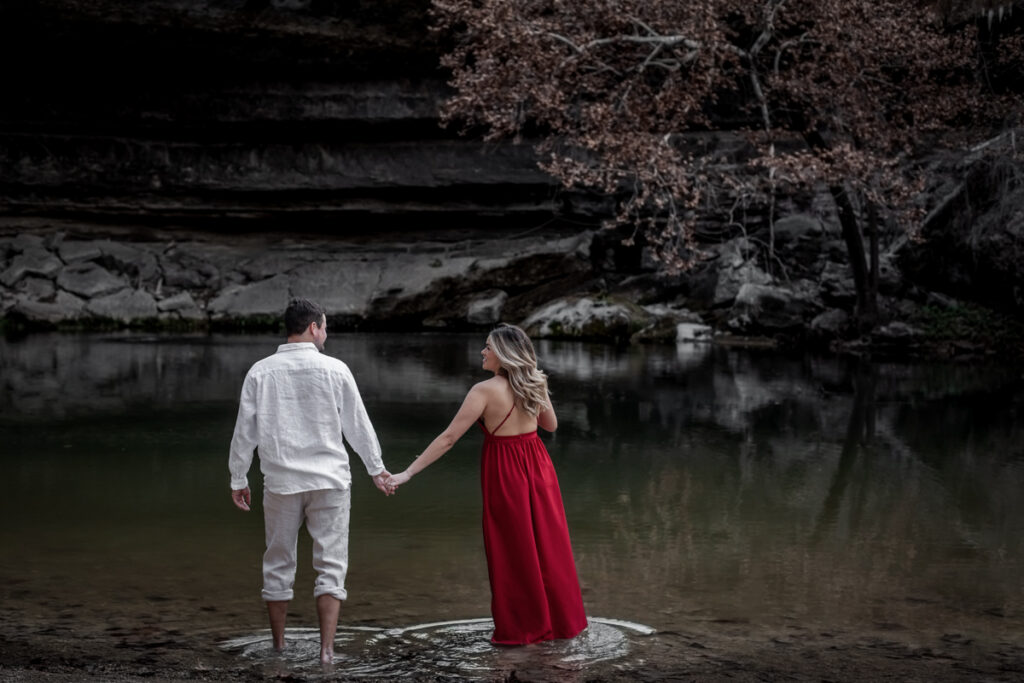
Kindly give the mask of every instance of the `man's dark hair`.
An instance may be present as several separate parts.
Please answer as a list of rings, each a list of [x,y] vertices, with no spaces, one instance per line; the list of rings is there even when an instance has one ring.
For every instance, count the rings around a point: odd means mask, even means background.
[[[319,326],[324,319],[325,311],[320,305],[303,298],[296,298],[289,301],[284,317],[285,327],[287,335],[300,335],[307,329],[310,323],[315,322]]]

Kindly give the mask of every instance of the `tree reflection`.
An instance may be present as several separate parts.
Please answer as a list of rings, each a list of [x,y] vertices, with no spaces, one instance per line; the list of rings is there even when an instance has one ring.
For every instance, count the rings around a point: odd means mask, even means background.
[[[853,389],[853,399],[845,437],[836,469],[811,539],[812,545],[819,545],[824,534],[835,525],[843,499],[850,482],[854,465],[859,455],[863,454],[867,457],[872,457],[875,434],[877,371],[876,366],[868,362],[859,359],[851,369],[851,378]]]

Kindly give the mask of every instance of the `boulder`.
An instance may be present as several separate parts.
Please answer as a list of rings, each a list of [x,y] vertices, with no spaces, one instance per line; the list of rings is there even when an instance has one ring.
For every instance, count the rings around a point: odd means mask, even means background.
[[[53,302],[46,302],[24,296],[16,297],[15,304],[10,308],[10,313],[22,316],[26,319],[34,322],[57,323],[76,320],[82,316],[85,310],[85,301],[67,292],[58,290]]]
[[[521,325],[528,335],[541,338],[584,338],[627,339],[651,322],[651,315],[638,306],[626,301],[602,300],[588,297],[558,299],[541,308],[529,316]]]
[[[677,343],[697,342],[709,342],[713,340],[714,333],[713,329],[709,326],[697,323],[678,323],[676,331],[676,339]]]
[[[794,214],[777,220],[773,226],[774,238],[776,245],[782,245],[794,243],[804,237],[817,238],[823,234],[824,228],[820,219],[816,216],[804,214]]]
[[[157,256],[149,249],[110,240],[98,240],[94,245],[101,250],[103,258],[114,268],[124,273],[136,277],[138,282],[155,282],[160,273]]]
[[[144,319],[155,318],[158,313],[156,301],[147,291],[139,290],[124,289],[115,293],[90,300],[85,307],[85,312],[96,317],[110,319],[128,323]]]
[[[172,313],[184,319],[193,320],[199,320],[205,318],[205,314],[199,307],[189,292],[181,292],[157,302],[157,310],[161,313]]]
[[[162,282],[164,286],[174,289],[183,289],[198,290],[213,286],[219,279],[219,271],[212,264],[193,261],[187,264],[175,259],[161,259],[162,273]]]
[[[320,303],[331,317],[336,315],[363,318],[367,316],[374,298],[378,292],[385,264],[377,259],[363,261],[347,258],[344,262],[324,262],[307,266],[286,276],[278,276],[287,280],[287,286],[294,296],[307,298]]]
[[[852,308],[857,297],[855,284],[849,266],[832,261],[828,261],[819,278],[822,297],[827,304],[839,308]]]
[[[711,304],[716,307],[732,304],[741,289],[746,284],[767,285],[772,283],[773,278],[756,264],[756,259],[747,255],[758,251],[750,245],[749,240],[738,238],[721,245],[716,249],[719,253],[717,279]]]
[[[9,265],[0,275],[0,283],[9,287],[13,286],[16,282],[27,275],[37,275],[51,278],[63,265],[60,259],[48,251],[40,247],[28,246],[11,260]]]
[[[846,311],[834,308],[821,313],[811,320],[810,327],[812,335],[822,338],[839,338],[844,336],[850,325],[850,316]]]
[[[477,298],[470,301],[467,310],[467,321],[472,324],[479,325],[490,325],[500,321],[503,307],[508,298],[508,294],[502,290],[490,290],[483,293]]]
[[[91,298],[108,294],[126,288],[127,284],[122,278],[114,275],[100,265],[90,262],[85,262],[66,266],[57,274],[57,283],[62,289],[82,297]]]
[[[20,280],[15,286],[15,291],[19,294],[23,295],[29,299],[41,301],[52,301],[56,291],[55,283],[51,279],[32,276],[28,276]]]
[[[82,240],[68,240],[62,242],[58,248],[58,252],[61,259],[66,263],[70,264],[85,261],[90,261],[98,258],[102,256],[102,252],[95,242]]]
[[[905,343],[914,341],[923,336],[923,332],[917,328],[903,322],[896,321],[887,324],[874,330],[871,335],[874,341],[889,343]]]
[[[681,306],[661,303],[642,306],[643,310],[651,316],[651,321],[631,337],[631,341],[638,342],[672,342],[678,340],[678,329],[680,324],[701,324],[701,316]]]
[[[745,332],[762,332],[783,331],[803,327],[806,322],[820,307],[806,287],[789,289],[781,287],[752,284],[745,284],[740,289],[732,309],[732,316],[727,323],[734,331]]]
[[[282,274],[265,280],[244,285],[232,285],[226,288],[209,303],[208,310],[213,317],[223,318],[227,317],[242,318],[257,316],[280,316],[287,306],[289,298],[289,276]]]
[[[311,259],[312,255],[297,254],[287,250],[275,250],[268,252],[260,253],[239,263],[235,268],[252,281],[260,281],[280,274],[287,273],[293,269],[302,265],[307,258]]]
[[[36,234],[21,232],[16,235],[9,243],[12,250],[17,253],[23,253],[31,251],[47,251],[46,240],[44,236]]]

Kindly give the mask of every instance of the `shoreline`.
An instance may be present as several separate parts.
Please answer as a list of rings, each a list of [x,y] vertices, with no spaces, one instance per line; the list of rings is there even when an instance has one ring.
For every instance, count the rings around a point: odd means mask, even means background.
[[[933,363],[993,363],[1012,367],[1024,365],[1024,341],[1013,345],[1013,340],[998,339],[985,343],[970,338],[927,338],[895,345],[889,341],[873,342],[869,336],[853,340],[838,340],[826,346],[815,344],[790,344],[771,337],[740,337],[725,333],[706,340],[694,341],[646,340],[629,342],[624,345],[647,346],[703,347],[774,352],[787,355],[804,354],[861,360],[869,362]],[[109,319],[76,320],[59,323],[40,323],[0,317],[0,336],[10,341],[22,341],[38,334],[85,335],[136,335],[172,339],[182,335],[191,338],[219,335],[284,334],[280,320],[262,317],[222,320],[199,323],[150,319],[126,323]],[[400,334],[417,335],[442,334],[486,334],[487,329],[455,329],[346,324],[345,319],[327,316],[333,334]],[[615,337],[533,336],[534,341],[576,342],[623,346],[623,341]]]
[[[909,299],[888,313],[870,333],[854,334],[848,312],[831,308],[834,320],[826,326],[815,313],[821,303],[766,326],[734,326],[743,305],[726,297],[714,303],[682,297],[668,274],[655,272],[636,273],[600,270],[592,261],[601,253],[600,233],[555,231],[534,235],[377,235],[373,240],[284,233],[232,235],[185,230],[133,230],[0,218],[0,335],[15,337],[39,332],[189,334],[279,332],[280,314],[289,296],[305,296],[323,303],[334,331],[375,333],[485,332],[502,320],[526,326],[532,338],[616,344],[699,344],[895,360],[977,361],[996,358],[1024,363],[1024,323],[1005,312],[935,296],[909,310]]]
[[[600,671],[593,677],[583,665],[576,671],[561,669],[535,671],[525,658],[523,666],[469,677],[412,665],[401,681],[517,680],[553,681],[579,677],[589,681],[666,680],[721,681],[908,681],[912,683],[986,680],[1015,682],[1024,674],[1024,645],[1012,643],[980,643],[967,635],[952,632],[931,638],[884,628],[858,634],[835,631],[814,632],[796,625],[784,631],[754,634],[725,623],[719,633],[696,634],[665,632],[655,635],[662,650],[685,653],[675,661],[620,662],[618,670]],[[395,680],[362,675],[346,675],[343,649],[334,670],[324,674],[312,660],[309,664],[267,659],[251,661],[224,651],[198,636],[154,628],[119,641],[94,633],[52,634],[12,633],[11,623],[5,620],[0,647],[0,680],[24,683],[49,683],[59,681],[108,681],[112,683],[133,683],[145,681],[204,681],[319,680],[342,681]]]

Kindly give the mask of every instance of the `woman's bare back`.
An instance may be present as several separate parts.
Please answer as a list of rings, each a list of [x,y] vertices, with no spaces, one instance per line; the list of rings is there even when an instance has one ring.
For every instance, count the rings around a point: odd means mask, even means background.
[[[528,414],[519,407],[513,409],[514,395],[506,377],[498,375],[481,383],[486,391],[487,403],[482,415],[486,427],[490,433],[500,436],[508,436],[529,433],[537,430],[538,423],[537,418]]]

